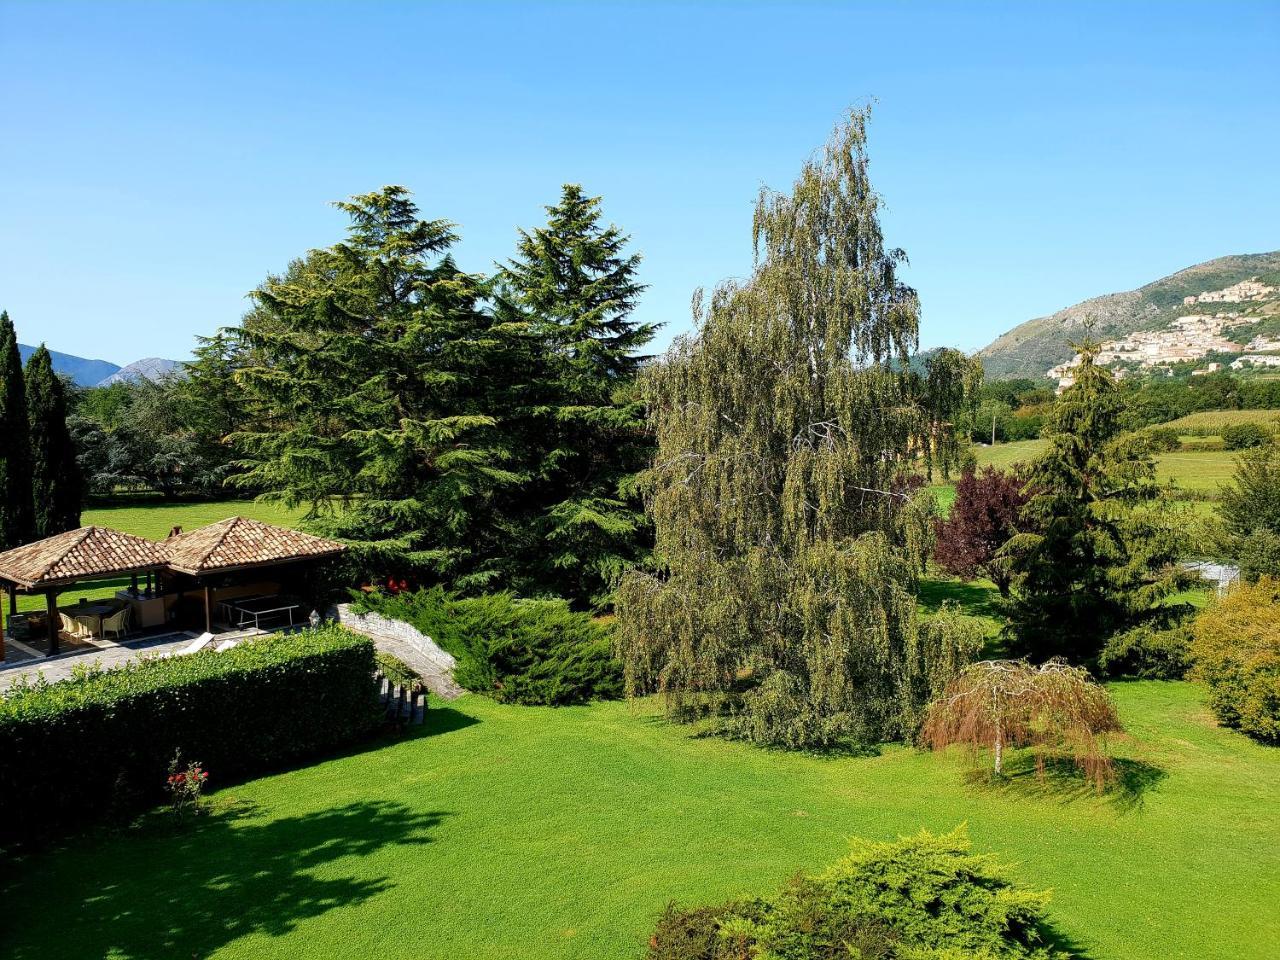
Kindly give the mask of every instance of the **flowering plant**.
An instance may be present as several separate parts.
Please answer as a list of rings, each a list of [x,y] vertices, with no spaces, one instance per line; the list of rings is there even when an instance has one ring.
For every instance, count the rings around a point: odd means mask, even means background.
[[[178,819],[184,819],[187,814],[198,815],[201,810],[201,796],[203,788],[208,778],[208,774],[198,762],[192,762],[183,767],[180,752],[175,754],[170,764],[166,787],[170,795],[171,808]]]

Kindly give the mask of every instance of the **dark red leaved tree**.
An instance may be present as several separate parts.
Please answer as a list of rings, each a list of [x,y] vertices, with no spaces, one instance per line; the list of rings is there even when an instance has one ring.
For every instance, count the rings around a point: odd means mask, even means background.
[[[979,473],[967,469],[956,483],[956,497],[948,517],[936,522],[936,543],[934,559],[944,571],[966,579],[985,576],[996,584],[1002,596],[1007,596],[1011,578],[1009,573],[996,558],[1001,547],[1016,533],[1019,514],[1029,498],[1024,481],[1018,475],[987,467]]]

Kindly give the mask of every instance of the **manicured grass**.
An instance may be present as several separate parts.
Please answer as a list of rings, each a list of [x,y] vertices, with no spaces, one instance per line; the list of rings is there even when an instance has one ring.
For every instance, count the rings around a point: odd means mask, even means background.
[[[187,531],[238,515],[284,526],[296,526],[302,514],[301,510],[290,510],[278,504],[253,501],[231,501],[180,503],[146,501],[135,505],[89,508],[82,512],[81,523],[86,526],[93,525],[106,526],[139,536],[157,540],[163,540],[174,526],[180,526]],[[59,599],[59,603],[64,605],[81,596],[92,597],[112,596],[119,588],[128,586],[129,578],[87,582]],[[22,612],[45,609],[45,598],[41,596],[18,595],[18,609]]]
[[[884,837],[967,824],[975,846],[1014,861],[1019,879],[1055,891],[1050,913],[1059,929],[1099,958],[1269,958],[1280,937],[1280,753],[1214,726],[1195,686],[1145,681],[1113,686],[1129,734],[1122,741],[1124,787],[1098,798],[1070,777],[1039,785],[1026,766],[1000,787],[970,778],[963,756],[931,756],[895,745],[878,756],[826,758],[780,753],[690,735],[662,721],[655,703],[609,703],[561,709],[504,706],[473,696],[433,709],[425,732],[215,793],[215,814],[177,831],[157,816],[128,831],[83,838],[14,865],[2,895],[11,908],[0,931],[0,953],[13,960],[59,957],[327,958],[331,957],[516,958],[639,958],[657,912],[667,901],[702,902],[772,890],[800,868],[818,868],[841,856],[848,836]]]

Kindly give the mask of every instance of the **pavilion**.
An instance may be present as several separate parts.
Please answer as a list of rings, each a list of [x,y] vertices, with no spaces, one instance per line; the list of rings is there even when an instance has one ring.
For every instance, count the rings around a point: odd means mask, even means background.
[[[178,529],[162,543],[101,526],[84,527],[0,553],[0,585],[9,593],[9,614],[15,616],[17,593],[45,595],[49,656],[58,654],[60,620],[56,597],[88,582],[131,577],[132,587],[117,593],[118,601],[131,606],[134,621],[142,628],[158,628],[173,622],[200,619],[206,632],[212,632],[216,608],[244,609],[253,616],[253,603],[272,613],[269,600],[289,587],[303,583],[312,564],[345,552],[344,543],[237,516],[185,533]],[[139,576],[146,576],[146,590],[139,591]],[[193,609],[192,598],[199,601],[199,611]]]

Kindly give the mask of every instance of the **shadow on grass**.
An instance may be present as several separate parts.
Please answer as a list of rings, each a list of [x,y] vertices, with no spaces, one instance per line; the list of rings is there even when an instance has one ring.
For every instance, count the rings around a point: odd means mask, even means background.
[[[65,908],[64,922],[45,921],[49,929],[42,936],[14,944],[5,955],[13,960],[52,956],[205,957],[234,940],[255,933],[277,936],[293,930],[300,922],[334,910],[361,904],[393,888],[387,877],[361,877],[358,865],[344,866],[341,876],[317,876],[315,872],[338,861],[366,857],[388,846],[420,846],[431,842],[430,832],[444,820],[445,812],[416,812],[398,803],[371,801],[350,804],[313,814],[259,821],[251,804],[227,808],[181,826],[175,826],[161,813],[150,815],[131,835],[86,857],[70,849],[60,853],[53,902],[33,913]],[[52,890],[8,891],[12,895],[46,900]],[[9,929],[21,938],[21,923]]]
[[[481,723],[477,718],[450,707],[437,706],[433,703],[427,711],[422,725],[416,728],[409,728],[410,735],[420,730],[420,735],[434,736],[449,733]]]
[[[1086,778],[1069,758],[1059,757],[1047,758],[1042,772],[1037,770],[1034,757],[1028,751],[1006,759],[1003,775],[997,777],[991,770],[985,768],[969,772],[968,779],[970,784],[1026,798],[1052,799],[1064,804],[1092,798],[1103,798],[1121,812],[1129,812],[1141,808],[1148,792],[1168,776],[1163,769],[1147,762],[1126,758],[1113,759],[1116,777],[1099,793],[1092,782]]]

